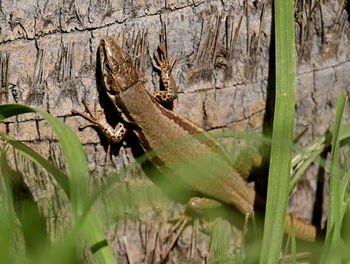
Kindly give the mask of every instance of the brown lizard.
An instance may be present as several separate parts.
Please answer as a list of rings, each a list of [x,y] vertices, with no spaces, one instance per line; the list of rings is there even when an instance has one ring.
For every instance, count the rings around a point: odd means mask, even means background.
[[[154,67],[160,71],[162,83],[165,90],[152,94],[139,79],[137,72],[132,63],[130,55],[116,44],[110,37],[103,37],[100,42],[99,49],[103,86],[106,93],[126,124],[131,124],[140,144],[146,152],[157,149],[192,135],[201,135],[184,142],[180,142],[162,151],[157,151],[151,162],[172,182],[181,183],[183,187],[194,191],[204,196],[233,206],[245,214],[251,214],[254,209],[254,204],[257,197],[254,188],[243,179],[238,171],[234,168],[217,141],[212,138],[202,129],[188,120],[162,106],[162,104],[172,102],[177,96],[176,85],[171,72],[176,60],[168,61],[166,49],[160,45],[159,53],[154,55],[155,60]],[[121,142],[127,131],[126,126],[121,122],[114,128],[94,115],[85,102],[84,104],[89,115],[73,110],[72,112],[92,122],[82,127],[95,127],[111,142],[116,143]],[[316,232],[315,227],[294,219],[294,223],[297,237],[312,241],[315,237]],[[193,207],[197,202],[192,202]],[[289,215],[286,222],[290,221]],[[287,231],[289,226],[285,226]]]

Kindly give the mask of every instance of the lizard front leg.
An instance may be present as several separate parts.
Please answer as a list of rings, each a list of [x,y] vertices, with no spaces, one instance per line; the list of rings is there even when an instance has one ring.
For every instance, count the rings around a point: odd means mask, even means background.
[[[118,123],[115,128],[112,128],[107,122],[103,121],[102,116],[102,111],[100,115],[96,114],[96,111],[92,111],[86,102],[83,99],[83,103],[85,108],[88,115],[82,112],[76,110],[72,110],[72,114],[78,115],[91,122],[87,124],[80,127],[79,126],[79,130],[82,130],[88,127],[94,127],[100,132],[107,138],[109,142],[114,143],[118,143],[122,141],[126,134],[127,130],[121,122]]]
[[[158,53],[155,53],[154,56],[155,61],[153,62],[153,66],[158,70],[160,71],[161,75],[161,81],[164,88],[164,91],[162,91],[154,93],[154,96],[159,103],[164,103],[168,104],[173,102],[173,101],[177,96],[177,89],[175,81],[172,75],[172,69],[177,59],[173,58],[169,64],[166,48],[163,46],[159,46],[158,49]]]

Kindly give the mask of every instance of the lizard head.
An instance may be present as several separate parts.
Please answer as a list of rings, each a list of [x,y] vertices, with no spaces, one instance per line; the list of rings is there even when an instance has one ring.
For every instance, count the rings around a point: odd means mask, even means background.
[[[131,56],[115,43],[116,42],[109,37],[103,37],[100,42],[99,47],[99,51],[101,67],[102,77],[104,86],[108,94],[115,95],[121,92],[126,90],[130,87],[134,85],[138,82],[138,75],[136,70],[132,64]]]

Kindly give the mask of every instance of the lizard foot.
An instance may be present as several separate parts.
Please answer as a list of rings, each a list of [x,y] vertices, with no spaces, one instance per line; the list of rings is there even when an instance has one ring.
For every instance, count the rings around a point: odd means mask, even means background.
[[[153,66],[158,70],[161,72],[167,73],[171,73],[173,67],[176,61],[176,60],[174,57],[171,62],[170,64],[168,60],[168,55],[165,46],[161,45],[158,48],[158,54],[156,53],[154,53],[154,57],[155,61],[153,62]]]
[[[163,103],[171,103],[177,96],[177,90],[176,85],[174,79],[172,75],[172,70],[176,60],[175,58],[171,60],[171,62],[168,61],[168,55],[165,47],[161,45],[158,48],[158,53],[154,53],[154,58],[153,65],[156,69],[160,71],[161,75],[161,81],[164,87],[165,91],[161,91],[154,94],[154,96],[158,102]]]
[[[91,122],[87,124],[82,126],[81,126],[78,128],[80,131],[88,127],[94,127],[99,128],[101,125],[100,121],[102,118],[102,113],[97,114],[96,107],[93,112],[85,100],[82,101],[82,102],[88,115],[82,112],[78,111],[74,109],[72,110],[72,114],[77,115],[78,115]]]
[[[115,128],[111,127],[102,117],[103,113],[101,112],[97,112],[95,108],[93,112],[87,104],[83,99],[83,104],[88,115],[82,112],[76,110],[72,110],[72,114],[78,115],[91,122],[87,124],[79,127],[80,128],[77,129],[82,130],[88,127],[94,127],[100,132],[112,143],[117,143],[121,142],[123,138],[124,138],[127,131],[128,130],[124,127],[123,123],[118,123]]]

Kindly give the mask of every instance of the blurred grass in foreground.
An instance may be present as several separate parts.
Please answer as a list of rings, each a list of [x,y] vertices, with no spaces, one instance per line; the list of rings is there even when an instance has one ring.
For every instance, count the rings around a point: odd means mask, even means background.
[[[8,263],[71,263],[82,262],[77,250],[82,247],[81,235],[95,251],[95,256],[97,263],[116,263],[111,249],[105,244],[106,238],[100,226],[100,222],[108,222],[124,218],[126,213],[131,217],[138,217],[155,207],[160,208],[159,204],[168,204],[151,185],[137,184],[127,188],[117,184],[123,175],[134,168],[138,164],[148,162],[158,151],[167,151],[171,146],[165,146],[146,154],[130,165],[108,177],[107,181],[90,194],[87,193],[87,166],[85,155],[77,137],[72,131],[59,121],[44,112],[20,105],[1,105],[0,110],[0,119],[2,120],[15,114],[37,111],[52,124],[54,129],[59,130],[59,139],[67,164],[67,173],[61,170],[32,149],[6,135],[0,135],[7,144],[1,149],[0,163],[2,180],[5,190],[1,196],[0,210],[1,218],[0,232],[1,232],[0,244],[4,250],[0,257],[1,261]],[[305,170],[305,166],[299,164],[310,164],[317,161],[317,156],[332,144],[332,164],[325,169],[330,171],[332,176],[339,177],[331,185],[331,202],[333,207],[330,211],[333,223],[328,230],[326,244],[315,244],[315,251],[320,252],[322,248],[325,253],[322,257],[326,262],[335,256],[339,259],[349,259],[348,253],[342,249],[345,245],[349,246],[350,231],[346,224],[349,220],[349,168],[343,168],[339,163],[339,148],[347,144],[350,134],[350,125],[340,126],[340,122],[344,108],[346,97],[341,94],[338,102],[336,122],[332,133],[334,136],[330,142],[329,137],[321,137],[295,155],[293,165],[297,167],[293,173],[298,176],[298,170]],[[56,180],[65,192],[70,202],[72,210],[71,214],[72,218],[70,228],[62,235],[63,239],[52,244],[46,234],[42,219],[34,199],[29,199],[19,212],[14,186],[23,191],[23,185],[21,172],[12,168],[7,159],[10,146],[49,172]],[[236,257],[232,256],[228,246],[229,237],[227,231],[227,223],[220,221],[213,228],[211,247],[212,261],[219,263],[229,263],[246,259],[246,263],[256,263],[261,256],[258,251],[250,252],[259,242],[260,238],[258,232],[253,241],[248,238],[244,241],[246,250],[245,255],[241,251]],[[253,134],[226,131],[211,133],[211,136],[217,138],[242,138],[248,141],[265,142],[269,141]],[[292,236],[292,244],[291,254],[285,253],[285,259],[295,260],[301,258],[302,249]],[[95,213],[99,211],[108,211],[108,219],[96,219]],[[101,196],[108,197],[110,208],[101,208],[106,205],[100,202]],[[67,163],[80,164],[79,171],[71,170]],[[172,144],[184,144],[194,139],[188,138]],[[204,169],[209,166],[215,166],[215,159],[209,164],[200,164]],[[238,153],[230,153],[238,159],[243,159]],[[66,155],[70,148],[74,148],[74,154]],[[230,220],[235,225],[241,220],[237,219]],[[269,225],[274,226],[274,222],[270,223],[266,222],[265,226]],[[62,144],[66,137],[69,143]],[[248,232],[254,232],[254,229],[248,228]],[[219,217],[216,213],[211,219]],[[18,220],[22,224],[19,229]],[[183,168],[190,174],[190,170]]]
[[[80,239],[81,232],[90,247],[107,240],[106,239],[98,221],[92,211],[87,209],[87,202],[89,198],[88,189],[88,170],[86,157],[77,135],[68,127],[56,118],[43,111],[23,105],[10,105],[0,105],[0,121],[15,115],[32,112],[39,114],[46,120],[56,134],[61,147],[66,164],[67,171],[67,175],[39,154],[30,148],[6,135],[0,135],[4,140],[22,154],[45,169],[53,176],[63,189],[69,199],[72,210],[71,217],[71,227],[64,240],[48,250],[42,250],[39,255],[36,249],[36,253],[30,260],[37,263],[46,262],[49,258],[51,263],[75,263],[75,247]],[[7,179],[6,190],[6,195],[3,199],[7,201],[5,204],[8,217],[3,218],[7,226],[14,227],[13,218],[8,218],[13,215],[13,206],[12,192]],[[98,263],[116,263],[112,251],[109,247],[103,247],[95,252],[95,258]],[[2,169],[2,175],[5,179],[13,178],[16,172],[9,169],[5,171]],[[5,157],[6,149],[2,149],[2,168],[9,168]],[[4,258],[11,258],[16,255],[10,249],[8,256],[4,256]],[[27,221],[22,221],[24,224],[32,222],[29,213]],[[7,236],[11,236],[13,230],[9,230]],[[5,244],[12,240],[7,241],[1,241]],[[48,259],[41,258],[46,255]],[[22,225],[22,230],[26,227]],[[41,230],[34,230],[39,232]]]

